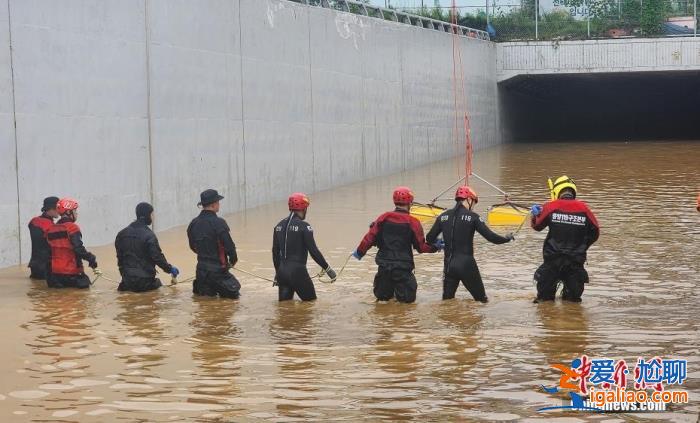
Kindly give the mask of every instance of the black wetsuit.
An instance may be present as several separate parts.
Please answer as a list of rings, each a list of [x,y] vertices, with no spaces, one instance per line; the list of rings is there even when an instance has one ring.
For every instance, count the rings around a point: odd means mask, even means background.
[[[295,212],[288,217],[282,220],[274,227],[272,253],[278,287],[278,297],[280,301],[292,299],[295,292],[303,302],[317,299],[314,286],[306,267],[307,259],[309,254],[322,269],[328,269],[329,265],[315,243],[312,226],[300,218]]]
[[[540,231],[549,226],[549,230],[543,246],[543,253],[544,263],[536,270],[534,278],[537,283],[537,300],[554,300],[556,293],[557,285],[560,280],[565,284],[562,295],[563,299],[576,302],[580,301],[586,284],[589,280],[588,274],[584,267],[587,257],[587,250],[599,238],[599,226],[595,216],[584,202],[573,199],[559,199],[544,204],[542,212],[536,217],[532,217],[531,224],[534,230]]]
[[[444,251],[444,265],[443,299],[454,299],[460,280],[475,300],[483,302],[488,301],[482,279],[474,256],[473,239],[476,231],[491,243],[498,244],[506,243],[510,240],[491,231],[478,214],[459,204],[455,208],[447,210],[440,215],[427,235],[426,239],[428,243],[435,243],[439,234],[442,233],[445,244]]]
[[[156,265],[167,273],[171,273],[172,267],[167,261],[161,250],[157,237],[149,227],[143,218],[139,218],[124,229],[119,232],[115,240],[115,245],[120,273],[123,278],[117,290],[122,291],[142,292],[156,289],[163,285],[156,276]]]
[[[193,283],[193,292],[198,295],[214,296],[218,295],[227,298],[238,298],[240,294],[240,283],[229,271],[229,266],[234,266],[238,260],[235,245],[230,235],[230,230],[225,220],[217,216],[214,212],[207,210],[202,210],[199,216],[192,220],[187,230],[190,249],[197,254],[197,263],[196,278]]]

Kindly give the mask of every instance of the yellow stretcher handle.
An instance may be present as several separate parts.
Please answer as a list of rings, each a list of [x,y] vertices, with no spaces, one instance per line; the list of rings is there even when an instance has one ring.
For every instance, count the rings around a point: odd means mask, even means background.
[[[554,190],[554,184],[551,177],[549,177],[548,180],[547,180],[550,193],[550,197],[552,201],[556,199],[555,197]]]

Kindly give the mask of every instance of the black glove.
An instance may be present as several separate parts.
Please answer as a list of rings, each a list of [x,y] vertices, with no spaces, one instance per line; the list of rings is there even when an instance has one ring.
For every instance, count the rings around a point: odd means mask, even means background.
[[[96,269],[98,266],[97,262],[95,261],[97,260],[92,260],[94,261],[89,262],[89,267],[92,269]]]
[[[327,274],[332,282],[336,280],[337,279],[337,275],[335,271],[329,266],[326,270],[325,268],[326,275]]]

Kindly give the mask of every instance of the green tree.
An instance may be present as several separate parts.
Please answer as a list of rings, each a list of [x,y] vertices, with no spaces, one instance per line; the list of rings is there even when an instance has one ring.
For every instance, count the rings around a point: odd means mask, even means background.
[[[635,28],[639,28],[641,15],[641,11],[640,4],[639,0],[622,0],[620,6],[619,15],[620,27],[624,28],[631,31]]]
[[[641,10],[640,25],[644,35],[656,35],[663,32],[663,24],[667,18],[668,10],[668,3],[662,0],[643,0],[642,3]]]
[[[430,11],[428,17],[432,18],[433,19],[446,22],[450,20],[449,13],[443,13],[443,10],[438,6],[434,6]]]
[[[482,30],[486,30],[487,23],[486,15],[485,11],[480,10],[475,14],[466,14],[458,17],[458,21],[459,25]]]

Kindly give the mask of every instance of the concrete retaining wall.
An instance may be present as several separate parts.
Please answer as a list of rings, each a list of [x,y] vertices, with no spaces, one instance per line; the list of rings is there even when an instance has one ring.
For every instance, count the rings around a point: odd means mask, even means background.
[[[87,245],[111,243],[117,231],[132,219],[135,203],[150,199],[158,210],[156,230],[186,223],[194,214],[199,191],[211,186],[220,190],[227,199],[221,210],[231,212],[278,200],[295,190],[312,192],[406,169],[461,153],[464,145],[455,148],[452,136],[453,117],[452,42],[451,34],[278,0],[0,0],[0,237],[0,267],[29,259],[28,220],[39,211],[42,198],[49,195],[71,196],[81,201],[81,224]],[[477,148],[499,143],[495,46],[488,42],[460,37],[473,139]]]

